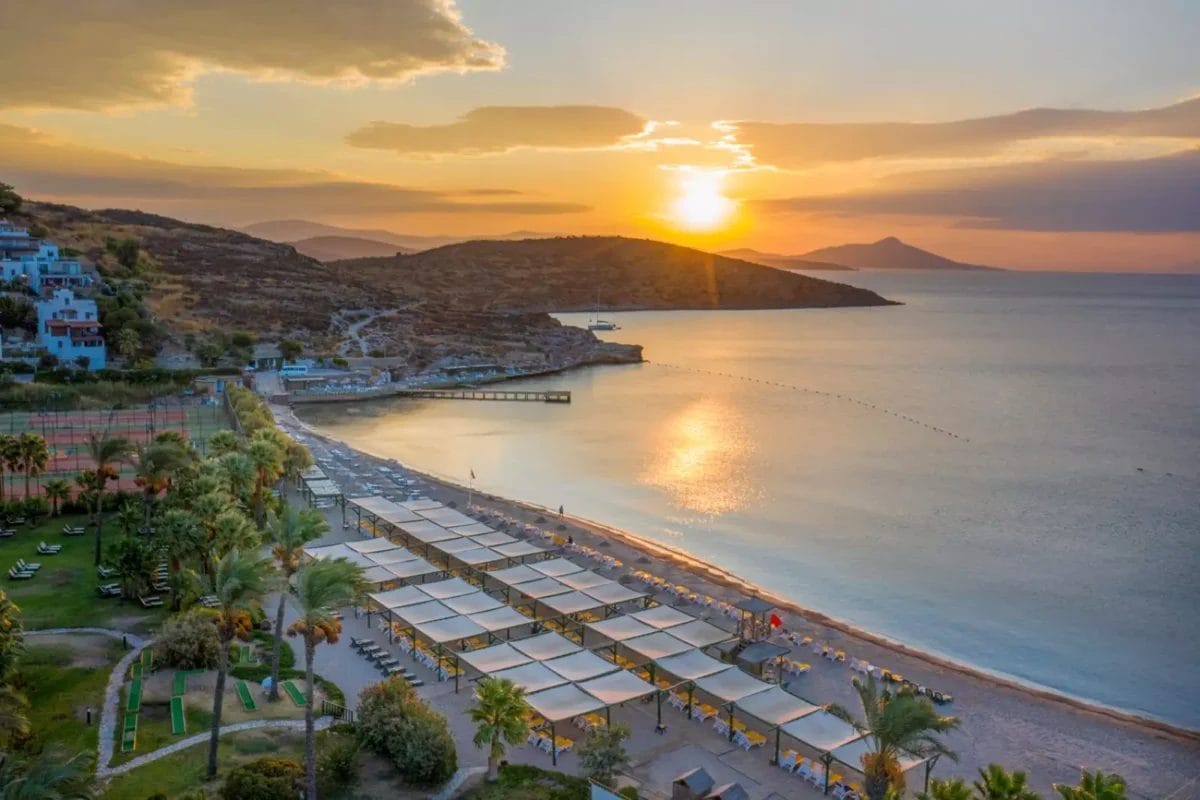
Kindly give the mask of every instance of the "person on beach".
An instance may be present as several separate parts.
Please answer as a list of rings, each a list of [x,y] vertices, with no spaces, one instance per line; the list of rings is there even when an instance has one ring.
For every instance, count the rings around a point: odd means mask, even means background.
[[[563,505],[560,504],[560,506],[558,510],[558,514],[560,519],[564,516],[564,509]]]

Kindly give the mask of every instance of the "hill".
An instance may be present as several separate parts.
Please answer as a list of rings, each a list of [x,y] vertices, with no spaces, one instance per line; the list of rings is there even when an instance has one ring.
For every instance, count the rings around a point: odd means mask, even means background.
[[[364,238],[345,236],[315,236],[287,243],[302,254],[323,262],[356,258],[383,257],[416,251],[386,242]]]
[[[690,309],[752,309],[891,305],[874,292],[663,242],[619,237],[562,237],[511,241],[473,241],[390,258],[343,261],[330,265],[340,274],[379,283],[392,283],[425,296],[435,295],[454,306],[507,312],[578,311],[600,307],[611,310]]]
[[[737,249],[720,251],[720,255],[783,269],[818,271],[853,271],[852,267],[834,263],[807,260],[800,256],[761,252],[750,248]]]
[[[345,237],[370,240],[394,245],[401,250],[418,251],[471,240],[510,240],[547,237],[551,234],[528,231],[518,231],[493,235],[421,235],[405,234],[379,229],[363,229],[347,228],[304,220],[276,220],[256,223],[243,227],[241,231],[260,238],[283,243],[292,243],[316,237]],[[365,255],[352,255],[347,257],[369,257]]]
[[[952,260],[907,244],[895,237],[888,237],[870,244],[849,244],[813,250],[799,257],[842,264],[856,269],[903,270],[999,270],[1000,268],[963,263]]]

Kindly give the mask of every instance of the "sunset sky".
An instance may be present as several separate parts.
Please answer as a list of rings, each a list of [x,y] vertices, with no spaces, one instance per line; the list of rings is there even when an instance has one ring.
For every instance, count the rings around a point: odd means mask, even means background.
[[[911,3],[636,0],[589,3],[564,0],[284,0],[177,2],[169,0],[41,1],[5,5],[0,32],[0,178],[28,196],[97,207],[127,206],[230,227],[289,217],[411,234],[606,233],[654,237],[714,249],[741,247],[788,253],[891,235],[966,261],[1040,269],[1200,269],[1200,4],[1191,0],[1010,2],[916,0]]]

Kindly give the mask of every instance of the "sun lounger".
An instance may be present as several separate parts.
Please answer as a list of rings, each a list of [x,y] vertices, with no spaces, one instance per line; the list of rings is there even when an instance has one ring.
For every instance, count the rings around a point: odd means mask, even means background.
[[[186,720],[183,703],[183,697],[178,695],[171,698],[170,706],[172,735],[181,735],[186,733]]]
[[[117,571],[113,568],[102,566],[97,566],[97,574],[99,578],[106,579],[115,575]]]
[[[55,555],[61,553],[63,548],[62,545],[48,545],[44,541],[38,544],[37,551],[39,555]]]
[[[143,596],[139,598],[140,603],[146,608],[151,608],[164,606],[161,598],[157,596]]]
[[[34,578],[34,573],[19,570],[15,565],[9,569],[8,576],[10,580],[22,580]]]
[[[17,561],[16,565],[20,570],[30,572],[36,572],[42,566],[40,562],[25,562],[23,558]]]
[[[304,693],[300,691],[293,681],[289,680],[281,683],[285,691],[296,705],[302,707],[307,704],[307,699]]]
[[[83,536],[85,532],[84,526],[63,526],[62,532],[64,536]]]
[[[136,744],[137,724],[137,714],[126,714],[124,721],[121,751],[125,753],[132,752],[135,748]]]
[[[126,709],[127,713],[135,714],[140,711],[142,696],[142,680],[139,676],[131,682],[127,698]]]
[[[256,703],[247,685],[243,679],[236,682],[236,690],[244,710],[250,712],[256,710]]]
[[[0,538],[10,538],[15,536],[16,531],[11,529],[2,529],[0,532]]]

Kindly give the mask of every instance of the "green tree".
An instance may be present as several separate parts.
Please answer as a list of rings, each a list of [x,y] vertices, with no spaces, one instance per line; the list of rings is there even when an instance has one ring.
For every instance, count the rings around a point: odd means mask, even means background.
[[[578,752],[586,776],[597,782],[611,787],[617,772],[626,768],[629,763],[629,757],[623,743],[632,735],[629,726],[620,723],[609,726],[595,727],[590,730],[579,747]]]
[[[218,431],[209,438],[207,447],[210,454],[216,457],[220,457],[228,453],[237,452],[241,449],[242,444],[240,439],[234,431],[225,429]]]
[[[107,558],[110,565],[116,572],[115,577],[120,585],[125,598],[139,597],[145,594],[150,582],[150,575],[154,565],[155,555],[145,539],[134,535],[122,535],[107,548]]]
[[[134,361],[141,350],[142,346],[141,336],[135,328],[131,327],[123,327],[116,331],[114,339],[115,347],[118,353],[128,362]]]
[[[304,471],[311,467],[314,463],[311,453],[307,447],[300,443],[288,438],[284,446],[283,471],[285,477],[294,484],[298,484]]]
[[[343,559],[328,559],[311,563],[300,568],[295,575],[295,596],[300,618],[288,628],[288,636],[300,636],[304,644],[306,684],[305,725],[305,755],[307,798],[313,800],[317,799],[315,739],[313,703],[315,690],[313,667],[316,647],[323,643],[336,643],[341,632],[341,623],[335,615],[339,609],[351,604],[361,592],[364,586],[361,568]]]
[[[220,458],[221,476],[224,480],[225,488],[232,499],[248,504],[253,504],[257,475],[254,463],[249,455],[243,452],[230,452]]]
[[[944,780],[935,779],[931,783],[928,791],[918,795],[918,800],[975,800],[975,796],[963,778],[953,778]]]
[[[20,457],[18,437],[8,434],[0,434],[0,500],[4,500],[5,494],[6,472],[15,472],[19,470]]]
[[[27,432],[20,435],[17,441],[17,450],[20,467],[24,474],[24,497],[28,501],[31,491],[31,479],[43,473],[49,461],[50,453],[46,441],[41,435]]]
[[[903,790],[904,782],[898,759],[906,751],[921,757],[941,755],[957,761],[957,756],[937,736],[959,727],[959,718],[939,715],[929,700],[904,689],[895,694],[881,689],[872,675],[865,681],[855,678],[853,685],[859,697],[865,721],[860,722],[841,706],[831,706],[829,710],[866,735],[871,747],[862,757],[865,793],[870,800],[884,800],[890,786]]]
[[[225,686],[228,669],[230,644],[237,638],[247,638],[251,630],[250,606],[262,596],[269,585],[271,569],[268,559],[243,554],[235,549],[216,562],[213,576],[205,585],[206,592],[216,598],[216,625],[220,647],[213,707],[207,769],[207,775],[210,779],[216,775],[219,738]]]
[[[529,708],[524,696],[524,690],[508,679],[487,677],[478,682],[475,692],[476,704],[469,709],[469,717],[477,726],[473,741],[477,748],[488,747],[488,781],[497,781],[499,762],[504,756],[506,743],[516,745],[524,742],[528,733],[527,715]]]
[[[102,548],[102,501],[107,482],[118,478],[119,474],[115,465],[129,461],[133,451],[133,445],[127,438],[110,436],[106,433],[92,432],[85,443],[86,451],[93,463],[95,476],[94,521],[96,527],[95,564],[100,565]]]
[[[1100,769],[1092,773],[1082,770],[1079,785],[1073,787],[1062,784],[1054,784],[1053,788],[1063,800],[1125,800],[1127,787],[1124,778],[1117,774],[1105,774]]]
[[[1010,773],[998,764],[992,763],[985,769],[980,769],[980,779],[974,782],[975,795],[982,800],[1040,800],[1040,796],[1028,787],[1026,772],[1017,770]]]
[[[106,248],[108,252],[114,255],[120,265],[129,270],[137,269],[141,248],[140,242],[135,238],[116,239],[111,237],[106,240]]]
[[[266,529],[276,567],[280,577],[280,590],[274,630],[274,643],[272,661],[270,700],[275,701],[279,699],[278,685],[286,603],[292,577],[300,567],[305,544],[326,534],[329,530],[329,525],[323,514],[314,509],[301,509],[284,502],[278,515],[272,514],[268,516]]]
[[[226,778],[220,793],[220,800],[293,800],[297,797],[303,777],[303,768],[296,760],[268,757],[235,767]]]
[[[136,467],[134,482],[143,491],[144,509],[144,520],[147,525],[152,515],[155,502],[159,495],[168,489],[174,477],[181,471],[191,465],[192,459],[190,448],[173,439],[160,438],[148,444],[136,446],[134,460]]]
[[[256,549],[261,545],[261,538],[258,532],[239,508],[232,506],[228,506],[212,520],[213,539],[210,545],[218,558],[234,550],[246,551]]]
[[[45,750],[30,760],[23,760],[9,753],[0,753],[0,800],[91,800],[96,797],[98,791],[92,769],[91,758],[85,753],[71,755],[62,748],[54,747]]]
[[[0,682],[5,681],[12,673],[23,650],[24,636],[23,627],[20,617],[20,608],[10,599],[5,591],[0,588]]]
[[[70,483],[64,479],[56,478],[46,482],[43,488],[46,497],[51,505],[52,513],[55,517],[59,515],[62,503],[70,499],[71,491]]]
[[[284,361],[295,361],[303,352],[303,345],[297,341],[289,339],[284,339],[279,344],[279,349]]]
[[[6,183],[0,182],[0,213],[9,214],[14,214],[20,211],[24,199],[15,191],[14,187]]]
[[[275,428],[256,431],[251,438],[247,452],[255,472],[255,480],[253,488],[253,504],[256,523],[261,527],[265,520],[264,496],[266,491],[282,474],[284,466],[284,451],[275,435]]]

